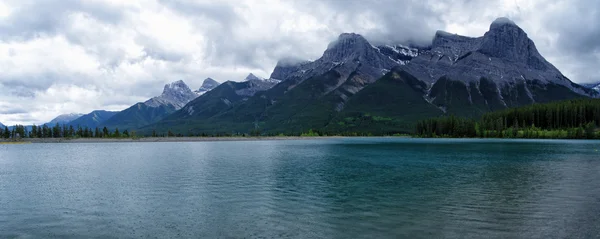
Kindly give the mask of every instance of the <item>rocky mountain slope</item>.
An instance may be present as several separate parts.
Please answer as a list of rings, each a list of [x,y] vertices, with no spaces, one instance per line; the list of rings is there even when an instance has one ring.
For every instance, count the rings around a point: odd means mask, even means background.
[[[46,124],[46,125],[53,126],[57,124],[61,125],[66,124],[82,116],[83,116],[83,114],[73,113],[69,114],[66,114],[60,115],[55,118]]]
[[[201,95],[217,87],[220,83],[211,78],[208,78],[204,80],[202,86],[197,90],[193,92],[197,94],[197,95]]]
[[[95,128],[118,113],[118,112],[109,111],[101,110],[96,110],[82,116],[66,124],[76,127],[80,127],[84,128],[86,127],[91,129]]]
[[[475,38],[456,35],[438,31],[429,47],[414,48],[401,45],[374,46],[361,36],[353,33],[341,34],[337,40],[331,43],[320,58],[312,62],[286,59],[279,62],[270,78],[282,81],[270,89],[244,94],[231,83],[212,94],[197,99],[158,124],[148,127],[161,130],[172,129],[188,133],[243,132],[258,131],[272,133],[284,132],[297,134],[312,129],[334,132],[376,132],[381,134],[410,131],[415,121],[428,117],[452,114],[460,116],[477,117],[485,112],[536,103],[583,97],[597,97],[598,93],[572,82],[540,55],[533,42],[521,28],[508,19],[500,18],[492,23],[489,30],[484,36]],[[214,102],[208,105],[199,105],[199,103]]]
[[[600,82],[596,82],[596,83],[583,84],[582,86],[583,86],[590,89],[600,92]]]
[[[588,96],[594,97],[598,94],[572,82],[567,78],[555,67],[544,59],[537,50],[533,42],[522,29],[509,19],[499,18],[491,24],[489,30],[484,36],[477,38],[466,37],[438,31],[433,40],[431,50],[421,54],[401,69],[427,83],[430,89],[425,98],[446,113],[475,116],[482,112],[537,103]]]
[[[118,128],[122,130],[127,129],[134,129],[142,127],[149,124],[155,123],[174,112],[180,109],[192,100],[199,96],[195,93],[182,81],[180,80],[169,84],[166,84],[161,95],[152,98],[142,103],[138,103],[122,111],[100,124],[100,126],[109,128],[110,129]]]
[[[169,84],[165,85],[162,94],[159,96],[154,97],[143,103],[147,106],[150,107],[171,106],[176,109],[180,109],[181,108],[190,101],[196,98],[198,95],[191,90],[182,80],[180,80]]]
[[[278,83],[280,81],[276,80],[262,79],[251,74],[250,74],[241,82],[228,81],[221,84],[212,90],[200,96],[189,103],[183,108],[164,119],[160,124],[167,125],[171,122],[184,122],[190,119],[194,120],[198,118],[209,118],[225,112],[246,101],[258,93],[269,89]]]

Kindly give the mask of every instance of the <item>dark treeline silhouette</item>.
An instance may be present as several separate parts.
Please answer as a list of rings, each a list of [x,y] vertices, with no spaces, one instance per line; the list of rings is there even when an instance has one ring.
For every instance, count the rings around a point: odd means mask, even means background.
[[[105,127],[101,129],[99,128],[92,129],[87,127],[75,127],[71,125],[61,125],[57,124],[52,127],[45,125],[39,126],[33,125],[29,131],[27,127],[20,125],[16,125],[10,128],[4,126],[4,129],[0,129],[0,137],[6,139],[29,138],[123,138],[136,137],[135,132],[129,132],[127,130],[120,132],[118,128],[111,132]]]
[[[523,107],[508,109],[484,114],[479,121],[451,116],[424,120],[417,123],[415,131],[416,135],[424,137],[471,137],[494,138],[553,138],[576,139],[593,139],[600,138],[600,133],[596,130],[600,123],[600,99],[578,99],[542,104],[535,104]]]
[[[471,119],[463,118],[452,116],[446,117],[440,117],[428,119],[421,121],[416,124],[416,133],[418,136],[429,137],[435,137],[439,136],[460,138],[465,137],[477,137],[476,126],[477,123]]]

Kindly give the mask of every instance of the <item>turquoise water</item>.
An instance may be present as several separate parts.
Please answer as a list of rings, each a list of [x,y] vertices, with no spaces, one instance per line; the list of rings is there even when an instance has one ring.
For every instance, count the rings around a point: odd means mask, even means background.
[[[0,237],[141,238],[428,238],[600,238],[600,141],[520,141],[380,138],[352,138],[290,141],[156,143],[111,143],[0,145]]]

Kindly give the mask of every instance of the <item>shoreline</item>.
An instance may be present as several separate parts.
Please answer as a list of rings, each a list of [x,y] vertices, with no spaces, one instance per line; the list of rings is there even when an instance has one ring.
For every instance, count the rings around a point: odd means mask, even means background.
[[[355,138],[357,137],[334,136],[309,137],[291,136],[273,136],[271,137],[157,137],[131,138],[63,138],[29,138],[15,141],[13,140],[0,140],[0,144],[25,144],[34,143],[38,144],[51,143],[98,143],[143,142],[208,142],[231,141],[261,141],[284,140],[307,140],[322,139],[345,138]]]

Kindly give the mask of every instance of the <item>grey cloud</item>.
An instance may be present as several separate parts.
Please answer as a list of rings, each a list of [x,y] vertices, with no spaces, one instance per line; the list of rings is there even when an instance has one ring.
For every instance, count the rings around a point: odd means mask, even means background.
[[[571,51],[575,51],[578,53],[588,53],[591,51],[600,51],[600,24],[598,24],[600,21],[600,1],[592,0],[574,0],[569,2],[570,7],[566,9],[563,9],[555,14],[546,16],[547,26],[549,30],[559,33],[558,38],[558,46],[563,47]]]
[[[8,2],[13,4],[17,7],[11,15],[0,24],[0,36],[5,40],[25,40],[46,35],[52,35],[61,34],[64,29],[70,24],[68,17],[70,13],[80,12],[104,22],[112,24],[118,24],[123,18],[123,10],[119,8],[93,1],[61,0],[13,0]]]
[[[22,108],[3,108],[1,109],[0,110],[0,114],[12,115],[15,114],[22,114],[27,113],[29,112]]]
[[[331,14],[331,16],[325,16],[322,18],[338,32],[348,31],[348,29],[337,27],[343,23],[353,26],[360,26],[365,21],[360,16],[366,14],[367,18],[377,24],[377,28],[364,32],[356,32],[364,35],[372,41],[387,43],[413,43],[421,45],[429,44],[436,30],[444,28],[444,24],[439,17],[439,13],[434,11],[427,1],[419,0],[380,0],[376,1],[350,0],[345,1],[333,0],[320,1],[318,0],[311,0],[305,2],[304,6],[308,12],[316,6],[321,5],[326,8],[325,14]]]
[[[151,37],[140,35],[136,39],[136,43],[143,46],[143,50],[145,54],[145,57],[150,57],[157,60],[173,62],[178,62],[184,60],[189,59],[190,53],[185,53],[181,51],[177,51],[171,50],[166,49],[153,39]]]
[[[224,30],[232,27],[233,25],[243,23],[233,9],[233,7],[224,3],[218,2],[205,3],[188,1],[176,0],[159,0],[160,3],[169,8],[188,17],[195,18],[205,19],[207,18],[219,24]]]

